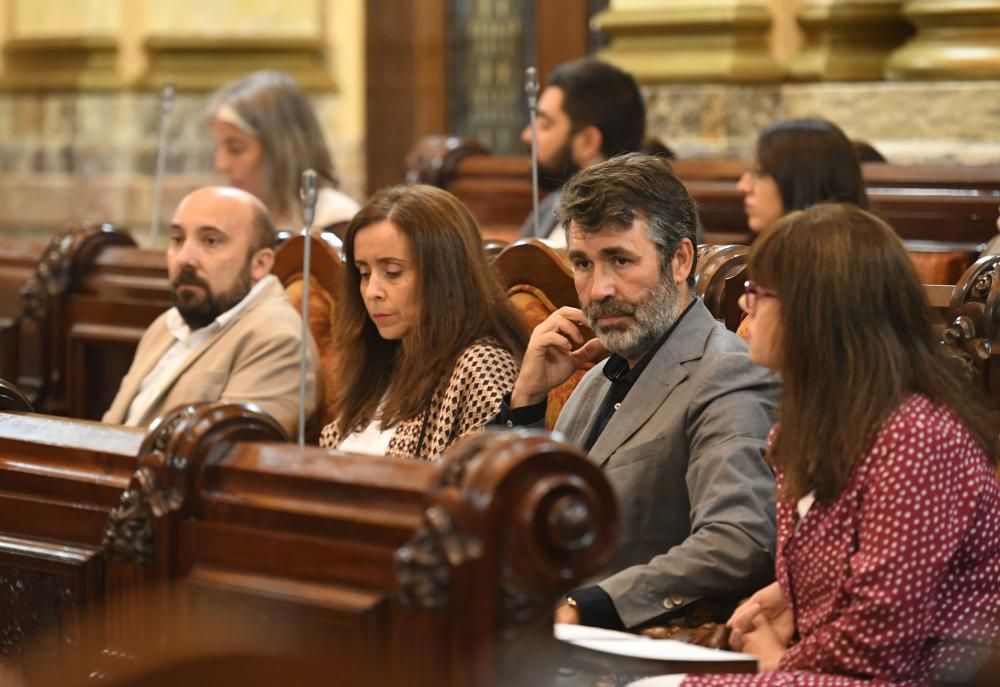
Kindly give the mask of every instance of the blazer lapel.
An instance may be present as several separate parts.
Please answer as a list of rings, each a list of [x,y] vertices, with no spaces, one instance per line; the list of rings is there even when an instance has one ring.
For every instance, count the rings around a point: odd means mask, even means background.
[[[265,286],[240,314],[227,322],[221,329],[210,336],[188,354],[172,373],[171,377],[164,381],[158,394],[150,403],[149,408],[156,408],[171,390],[175,382],[197,361],[204,355],[223,334],[233,327],[249,312],[261,303],[283,294],[283,289],[280,282],[274,281]],[[156,358],[154,364],[168,350],[164,348]]]
[[[667,340],[662,345],[626,396],[620,407],[613,415],[590,451],[590,458],[599,465],[603,466],[614,452],[642,427],[668,398],[673,390],[688,376],[682,363],[701,358],[704,352],[705,342],[716,323],[701,301],[694,304]]]

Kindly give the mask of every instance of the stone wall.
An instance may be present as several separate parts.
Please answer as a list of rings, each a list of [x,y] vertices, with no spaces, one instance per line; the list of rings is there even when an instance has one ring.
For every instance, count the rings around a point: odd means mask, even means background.
[[[160,122],[160,101],[157,93],[64,93],[0,94],[0,232],[9,237],[46,236],[65,223],[83,220],[110,221],[130,228],[141,241],[150,226]],[[170,120],[161,219],[166,223],[180,198],[193,188],[210,183],[223,183],[225,178],[213,171],[214,148],[206,118],[208,94],[179,93]],[[364,190],[362,146],[339,139],[335,125],[340,98],[336,95],[317,95],[312,97],[330,143],[344,191],[360,199]]]
[[[729,157],[749,159],[758,133],[772,122],[796,117],[821,116],[839,124],[852,139],[864,140],[872,144],[892,163],[941,163],[975,165],[1000,165],[1000,142],[995,131],[1000,118],[1000,81],[959,82],[936,81],[932,82],[860,82],[752,85],[721,84],[707,85],[659,84],[644,87],[648,110],[648,133],[661,139],[683,157]]]
[[[279,68],[291,72],[310,93],[333,153],[344,191],[360,199],[364,190],[364,122],[363,3],[359,0],[174,0],[166,5],[148,0],[0,0],[0,45],[4,59],[0,67],[0,236],[46,238],[67,222],[109,221],[131,228],[138,241],[146,243],[151,218],[160,123],[160,90],[167,74],[176,80],[177,94],[169,128],[169,145],[160,218],[163,228],[180,198],[194,187],[224,180],[213,171],[213,145],[206,116],[206,104],[212,90],[223,82],[259,68]]]

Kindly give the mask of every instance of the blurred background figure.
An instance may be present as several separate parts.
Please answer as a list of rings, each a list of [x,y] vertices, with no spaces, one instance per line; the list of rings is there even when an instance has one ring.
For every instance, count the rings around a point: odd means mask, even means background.
[[[845,202],[867,209],[868,201],[858,157],[854,146],[841,129],[827,120],[816,118],[804,118],[778,122],[765,129],[758,138],[751,167],[739,179],[739,189],[744,195],[744,206],[750,229],[757,233],[765,231],[779,218],[789,212],[805,209],[822,202]]]
[[[291,76],[283,72],[267,70],[252,73],[241,79],[225,84],[214,94],[209,107],[212,134],[216,144],[215,169],[226,175],[231,185],[251,192],[263,201],[273,216],[278,230],[298,231],[303,225],[299,190],[302,171],[313,168],[321,181],[314,227],[338,233],[343,224],[350,220],[359,207],[356,201],[340,191],[331,155],[315,113],[308,99]]]

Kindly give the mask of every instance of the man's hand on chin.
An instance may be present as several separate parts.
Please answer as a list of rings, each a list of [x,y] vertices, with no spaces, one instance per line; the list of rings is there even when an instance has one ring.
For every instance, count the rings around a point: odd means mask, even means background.
[[[580,615],[577,608],[567,603],[564,603],[557,608],[555,612],[555,623],[560,624],[572,624],[576,625],[580,624]]]

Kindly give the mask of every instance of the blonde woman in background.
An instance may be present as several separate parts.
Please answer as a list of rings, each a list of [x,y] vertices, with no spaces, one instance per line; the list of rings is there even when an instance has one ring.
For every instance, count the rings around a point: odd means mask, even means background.
[[[315,113],[308,99],[291,76],[281,71],[266,70],[252,73],[241,79],[224,84],[214,95],[210,104],[211,128],[216,147],[215,169],[226,175],[230,184],[254,194],[263,201],[271,213],[279,230],[297,230],[303,226],[299,189],[302,171],[311,168],[318,173],[320,187],[314,227],[324,229],[349,221],[359,207],[357,202],[337,189],[338,184],[331,155]]]

